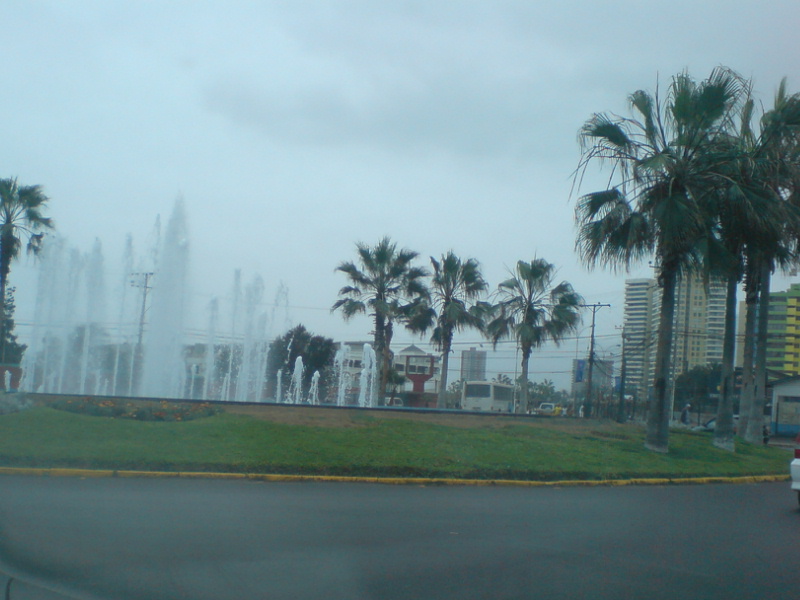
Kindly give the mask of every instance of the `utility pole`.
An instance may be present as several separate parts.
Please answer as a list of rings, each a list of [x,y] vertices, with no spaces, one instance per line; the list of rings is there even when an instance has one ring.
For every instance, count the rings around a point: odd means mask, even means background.
[[[590,308],[592,311],[592,317],[590,343],[589,360],[586,397],[584,415],[585,418],[590,418],[592,410],[593,376],[593,371],[595,348],[595,334],[596,314],[599,309],[605,307],[610,307],[610,304],[600,303],[586,304],[579,305],[583,308]]]
[[[139,320],[138,335],[133,364],[133,370],[136,375],[133,379],[136,383],[137,389],[139,384],[139,375],[141,372],[141,367],[143,356],[143,336],[146,308],[146,303],[149,290],[153,288],[148,284],[154,273],[152,272],[131,273],[131,286],[141,288],[142,290],[142,301]]]
[[[616,420],[619,423],[623,423],[626,421],[625,408],[625,388],[626,366],[626,336],[624,327],[623,325],[621,338],[622,338],[620,361],[621,361],[620,378],[619,395]]]

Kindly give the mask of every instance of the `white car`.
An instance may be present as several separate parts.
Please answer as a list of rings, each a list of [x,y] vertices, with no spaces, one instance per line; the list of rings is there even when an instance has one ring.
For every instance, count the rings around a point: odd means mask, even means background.
[[[794,458],[790,466],[791,479],[792,479],[791,489],[797,491],[798,495],[798,501],[800,504],[800,435],[798,435],[794,452]]]

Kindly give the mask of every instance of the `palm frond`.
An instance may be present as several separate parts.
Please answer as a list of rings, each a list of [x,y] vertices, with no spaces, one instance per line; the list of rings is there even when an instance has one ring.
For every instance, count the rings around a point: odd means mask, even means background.
[[[366,307],[364,303],[359,301],[348,298],[344,298],[335,302],[331,310],[331,311],[340,310],[345,320],[347,320],[358,314],[362,314],[366,313]]]
[[[0,259],[0,277],[4,286],[10,267],[11,261],[19,256],[24,237],[28,253],[37,254],[41,248],[44,237],[42,233],[35,233],[43,229],[49,229],[53,227],[53,222],[50,218],[43,216],[42,210],[50,199],[44,194],[42,187],[38,185],[26,186],[20,186],[16,178],[0,179],[0,235],[2,239],[3,255]]]
[[[642,90],[638,90],[630,96],[629,100],[632,107],[641,114],[644,119],[644,124],[643,128],[646,136],[651,145],[657,145],[656,139],[658,135],[657,118],[657,105],[655,99],[648,93]]]
[[[613,147],[621,149],[626,149],[630,147],[632,143],[628,135],[621,125],[613,120],[605,114],[595,114],[590,120],[585,123],[580,132],[580,137],[585,145],[590,140],[599,140]]]
[[[582,197],[576,209],[576,219],[579,225],[576,241],[576,249],[583,260],[590,268],[599,265],[628,268],[633,262],[652,252],[652,229],[646,214],[633,211],[629,203],[617,188],[589,194]]]

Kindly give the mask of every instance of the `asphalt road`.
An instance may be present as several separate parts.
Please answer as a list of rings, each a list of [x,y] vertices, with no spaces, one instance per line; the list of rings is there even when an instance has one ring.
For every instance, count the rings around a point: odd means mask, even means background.
[[[387,486],[362,484],[280,483],[211,480],[85,479],[0,476],[0,571],[13,576],[10,598],[41,600],[61,598],[34,585],[78,598],[129,599],[397,599],[404,598],[670,599],[722,600],[796,597],[800,588],[800,511],[787,483],[768,484],[601,488],[506,488]]]

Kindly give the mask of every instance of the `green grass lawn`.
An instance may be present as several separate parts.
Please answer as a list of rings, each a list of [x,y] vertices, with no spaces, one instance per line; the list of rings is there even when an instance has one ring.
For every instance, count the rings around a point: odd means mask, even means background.
[[[343,427],[288,425],[252,417],[222,413],[215,416],[183,422],[149,422],[74,414],[43,406],[0,416],[0,466],[96,468],[126,470],[208,471],[341,475],[543,480],[654,477],[687,477],[786,474],[790,457],[786,450],[750,445],[738,439],[736,454],[712,448],[710,435],[675,430],[670,437],[670,454],[661,455],[644,450],[642,427],[612,423],[540,419],[534,423],[479,427],[451,427],[402,418],[383,419],[364,414],[354,417],[355,426]]]

